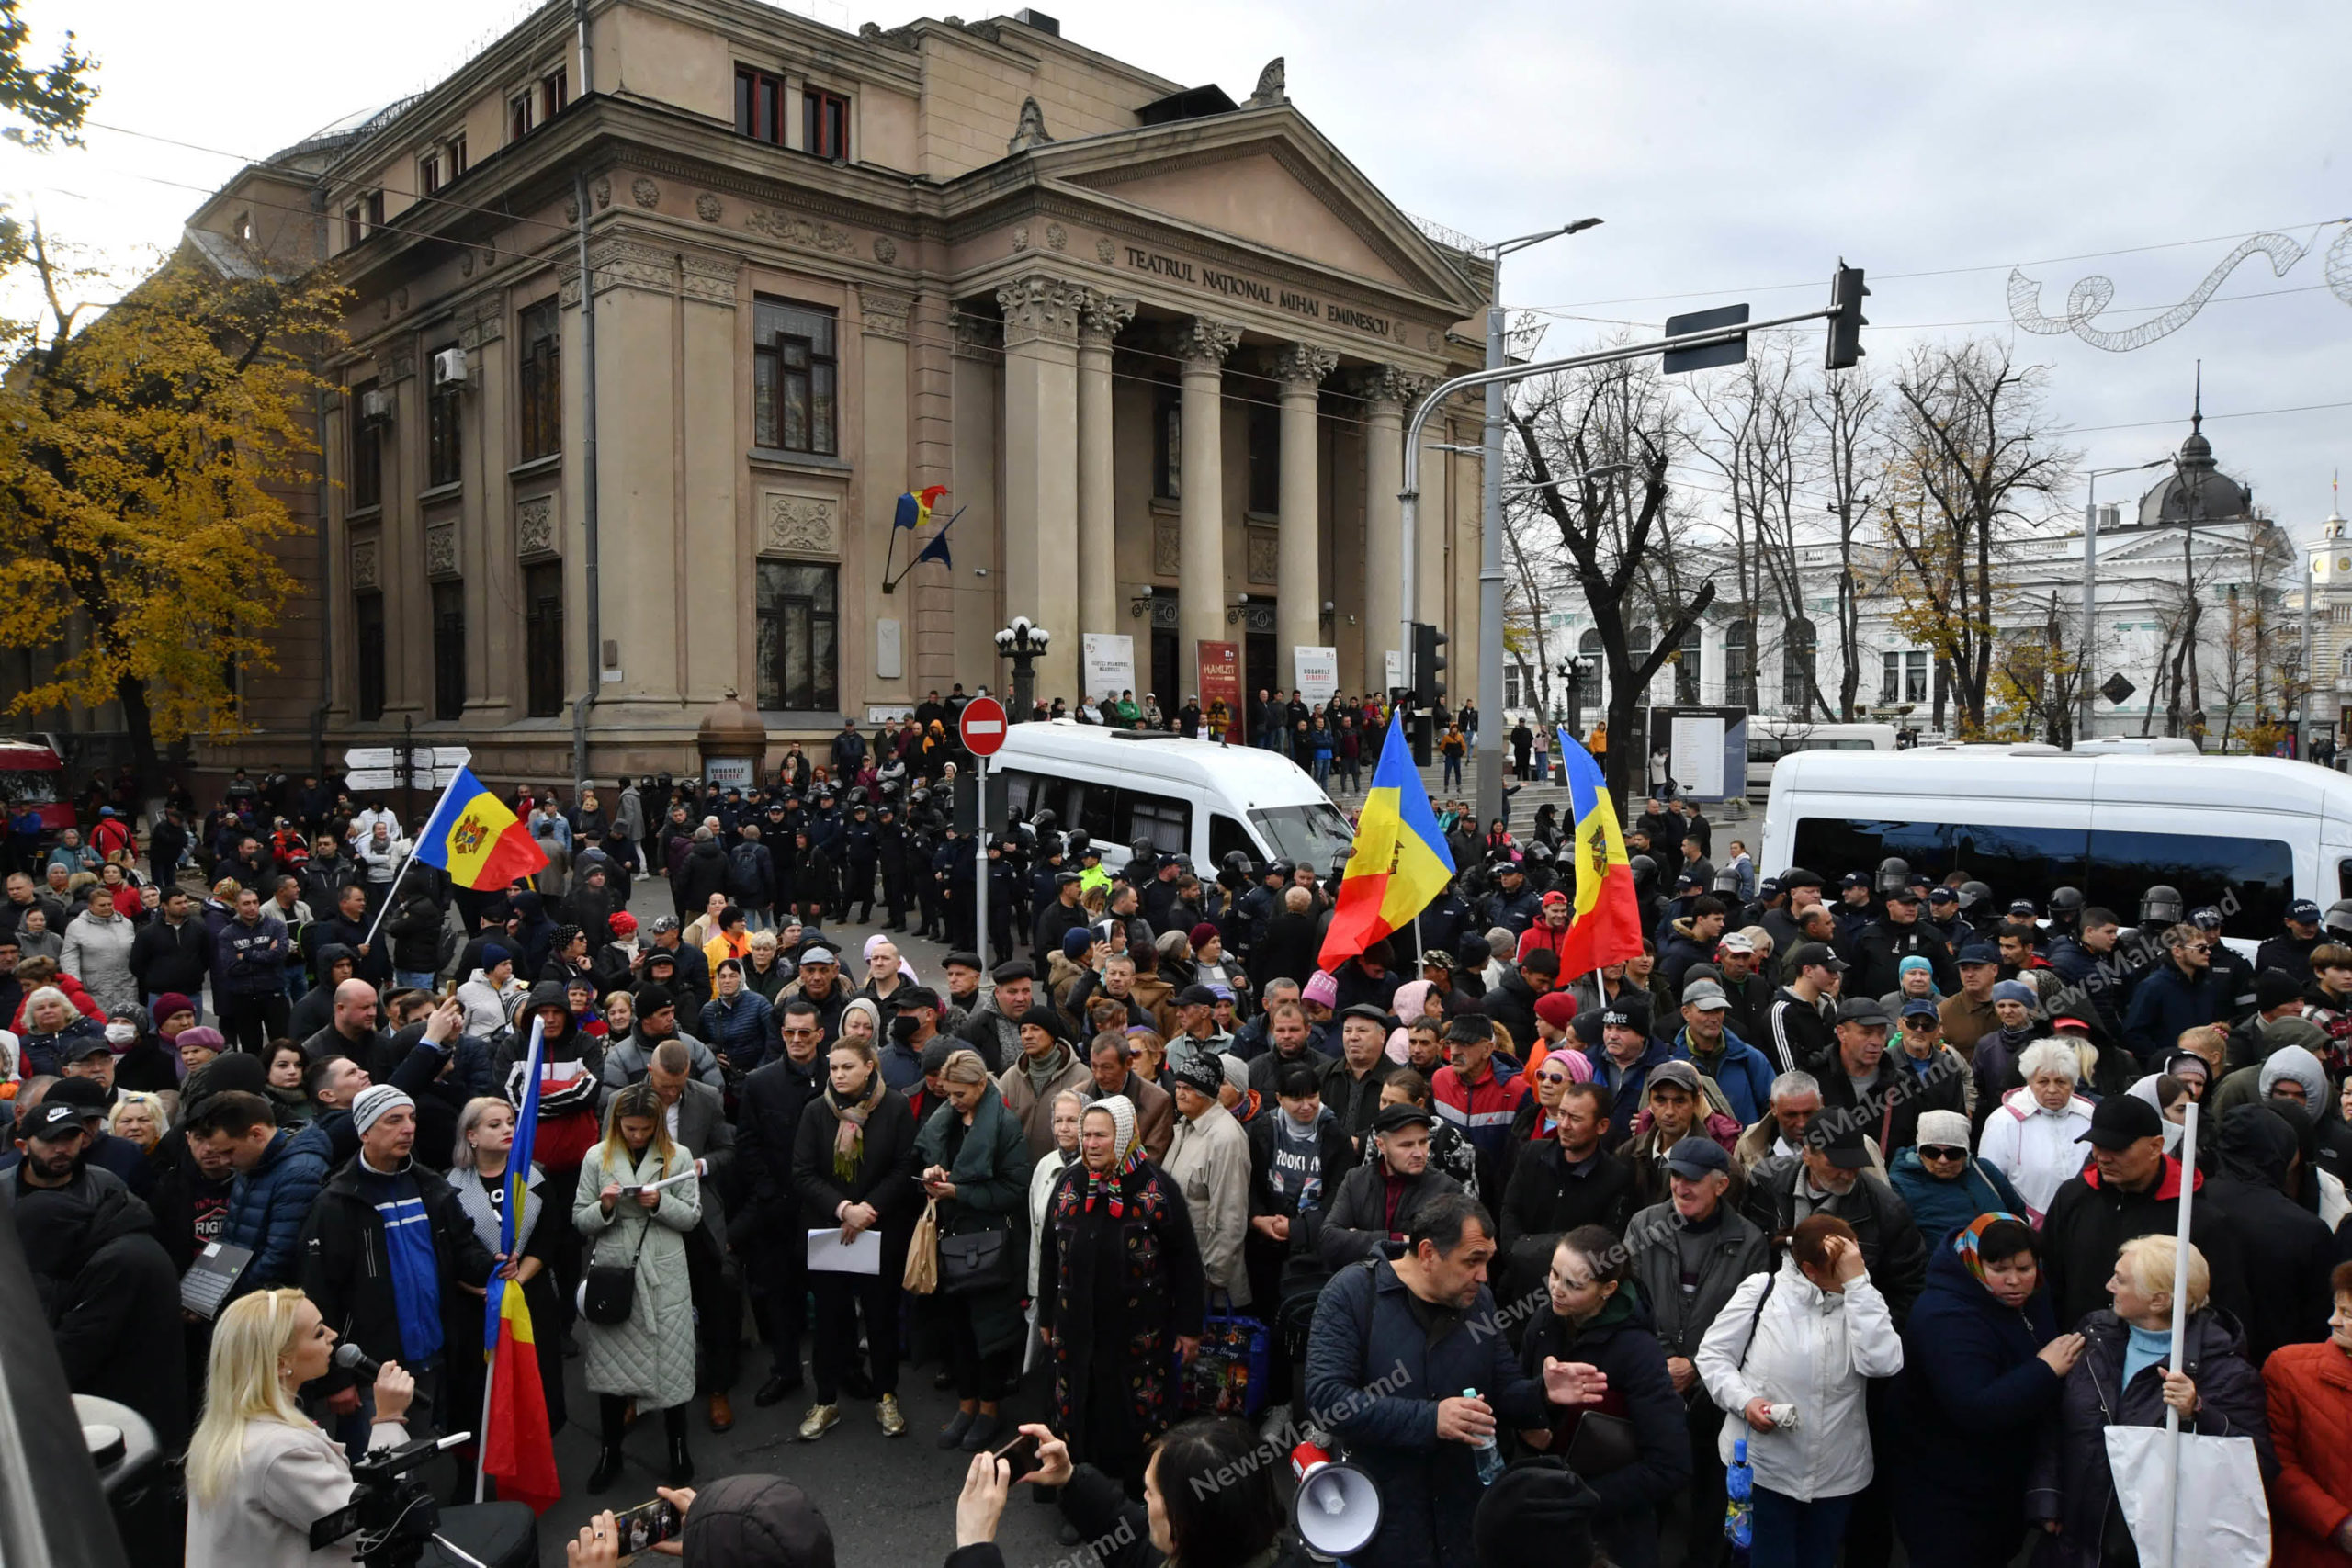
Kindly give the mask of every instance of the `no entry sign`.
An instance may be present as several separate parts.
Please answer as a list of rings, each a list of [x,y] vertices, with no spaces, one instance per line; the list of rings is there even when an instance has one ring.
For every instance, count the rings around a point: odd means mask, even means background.
[[[974,757],[984,758],[994,755],[1005,743],[1008,717],[1002,705],[993,696],[982,695],[974,698],[962,709],[959,720],[959,732],[965,747]]]

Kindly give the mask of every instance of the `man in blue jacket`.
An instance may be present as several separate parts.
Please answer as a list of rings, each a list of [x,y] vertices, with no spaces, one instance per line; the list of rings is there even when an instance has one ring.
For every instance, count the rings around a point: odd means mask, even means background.
[[[217,1094],[203,1106],[189,1128],[191,1142],[227,1155],[236,1172],[221,1240],[254,1253],[233,1287],[232,1298],[263,1289],[299,1283],[301,1230],[329,1170],[331,1142],[327,1132],[314,1125],[296,1129],[277,1127],[271,1105],[263,1097],[242,1090]]]
[[[2163,931],[2165,960],[2147,973],[2134,987],[2124,1022],[2124,1042],[2144,1064],[2152,1066],[2172,1051],[2184,1032],[2223,1018],[2229,1002],[2226,987],[2211,967],[2211,948],[2222,939],[2191,924],[2178,923]]]
[[[1497,1248],[1493,1223],[1477,1201],[1456,1190],[1430,1197],[1406,1222],[1406,1254],[1344,1269],[1323,1289],[1309,1333],[1306,1389],[1310,1423],[1337,1434],[1349,1461],[1365,1471],[1383,1500],[1379,1529],[1369,1544],[1347,1557],[1353,1568],[1472,1568],[1476,1561],[1471,1523],[1485,1489],[1477,1466],[1500,1421],[1520,1431],[1548,1424],[1545,1398],[1576,1404],[1601,1398],[1603,1381],[1589,1367],[1549,1363],[1541,1384],[1519,1371],[1485,1277]]]
[[[1754,1126],[1769,1110],[1774,1072],[1764,1055],[1732,1032],[1725,1021],[1731,1003],[1722,986],[1712,979],[1693,978],[1681,989],[1683,1028],[1673,1043],[1676,1049],[1688,1055],[1702,1074],[1715,1081],[1743,1127]]]
[[[1645,999],[1628,991],[1608,1004],[1600,1015],[1601,1051],[1592,1056],[1593,1082],[1611,1097],[1606,1146],[1612,1154],[1633,1135],[1633,1123],[1645,1104],[1648,1070],[1669,1059],[1688,1059],[1688,1053],[1678,1043],[1650,1036],[1650,1011]]]

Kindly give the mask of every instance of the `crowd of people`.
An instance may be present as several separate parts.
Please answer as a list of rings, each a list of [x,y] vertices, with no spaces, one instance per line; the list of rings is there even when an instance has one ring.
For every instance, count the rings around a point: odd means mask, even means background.
[[[2295,904],[2249,962],[2219,939],[2233,917],[2152,887],[2129,921],[2063,887],[2002,900],[1962,871],[1755,869],[1687,803],[1655,801],[1632,824],[1643,951],[1585,974],[1563,973],[1574,892],[1547,813],[1522,840],[1463,826],[1454,882],[1420,913],[1419,951],[1384,941],[1330,969],[1318,963],[1339,874],[1292,863],[1203,867],[1138,844],[1112,870],[1098,844],[1041,818],[990,835],[993,956],[967,939],[922,974],[890,937],[931,926],[912,858],[878,846],[953,827],[894,821],[897,798],[840,746],[747,792],[647,782],[515,800],[550,863],[531,882],[477,893],[407,863],[404,825],[308,781],[240,779],[193,834],[169,807],[138,843],[121,816],[11,874],[0,909],[0,1111],[11,1154],[0,1179],[73,1388],[130,1404],[187,1463],[191,1561],[288,1562],[255,1509],[291,1528],[372,1445],[477,1424],[481,1306],[493,1276],[518,1283],[532,1309],[552,1423],[589,1422],[565,1380],[594,1395],[597,1495],[662,1418],[658,1465],[699,1529],[809,1539],[822,1517],[786,1482],[737,1477],[695,1495],[695,1427],[731,1429],[736,1394],[794,1406],[812,1444],[851,1419],[974,1457],[958,1524],[974,1568],[1010,1477],[990,1455],[1026,1431],[1062,1504],[1064,1537],[1238,1565],[1277,1546],[1283,1434],[1310,1433],[1374,1478],[1383,1517],[1359,1568],[1526,1562],[1532,1525],[1553,1563],[1716,1562],[1732,1466],[1753,1477],[1752,1563],[1939,1564],[2007,1562],[2032,1535],[2065,1564],[2131,1561],[2101,1432],[2165,1419],[2256,1443],[2283,1562],[2352,1555],[2352,905]],[[1263,1430],[1216,1417],[1192,1368],[1231,1316],[1264,1325]],[[542,1040],[535,1160],[503,1252],[507,1171],[533,1032]],[[243,1255],[218,1315],[182,1310],[182,1280],[217,1242]],[[900,1378],[926,1365],[956,1404],[943,1428],[912,1432]],[[872,1271],[810,1268],[811,1232],[876,1249]],[[631,889],[665,877],[673,912],[636,926]],[[2178,1303],[2172,1237],[2186,1188],[2193,1245]],[[372,1381],[326,1359],[340,1339],[387,1369]],[[1175,1506],[1169,1466],[1222,1481]],[[2189,1355],[2169,1364],[2175,1309],[2188,1313]]]

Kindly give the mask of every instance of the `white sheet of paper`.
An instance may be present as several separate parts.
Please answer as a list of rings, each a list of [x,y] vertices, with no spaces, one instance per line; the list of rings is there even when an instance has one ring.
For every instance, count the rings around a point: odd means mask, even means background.
[[[810,1270],[871,1275],[879,1275],[881,1261],[881,1236],[877,1228],[862,1231],[850,1245],[842,1245],[839,1227],[820,1229],[810,1229],[807,1235],[807,1262]]]

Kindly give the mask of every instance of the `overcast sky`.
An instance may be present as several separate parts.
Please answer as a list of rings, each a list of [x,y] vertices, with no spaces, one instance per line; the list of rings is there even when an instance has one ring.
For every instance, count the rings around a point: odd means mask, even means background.
[[[1506,276],[1510,305],[1560,310],[1543,351],[1564,354],[1608,327],[1572,317],[1657,323],[1672,311],[1747,299],[1760,317],[1826,304],[1828,273],[1840,255],[1871,271],[1869,364],[1886,370],[1921,333],[2014,335],[2019,355],[2052,367],[2052,402],[2092,468],[2165,455],[2186,432],[2194,363],[2203,358],[2209,434],[2220,461],[2300,536],[2328,513],[2330,472],[2352,460],[2352,308],[2325,288],[2325,252],[2352,211],[2345,62],[2352,57],[2352,7],[2338,0],[2266,4],[1806,4],[1698,0],[1666,6],[1516,0],[1046,0],[1068,38],[1191,85],[1216,82],[1241,99],[1267,58],[1286,54],[1292,101],[1403,209],[1487,240],[1594,213],[1606,226],[1515,257]],[[173,243],[186,216],[237,160],[166,145],[158,136],[255,157],[438,79],[530,8],[469,0],[402,0],[395,8],[243,0],[226,10],[172,0],[27,0],[40,59],[69,20],[103,63],[96,122],[85,150],[39,157],[0,149],[0,191],[118,259]],[[2081,276],[2110,275],[2118,306],[2164,308],[2183,298],[2245,236],[2271,230],[2315,245],[2283,278],[2251,257],[2195,321],[2152,346],[2123,355],[2007,327],[2006,273],[2024,262],[2053,314]],[[788,7],[836,26],[908,21],[917,11],[856,0],[805,0]],[[2136,476],[2105,480],[2110,500],[2132,491]],[[2102,327],[2144,319],[2111,310]]]

